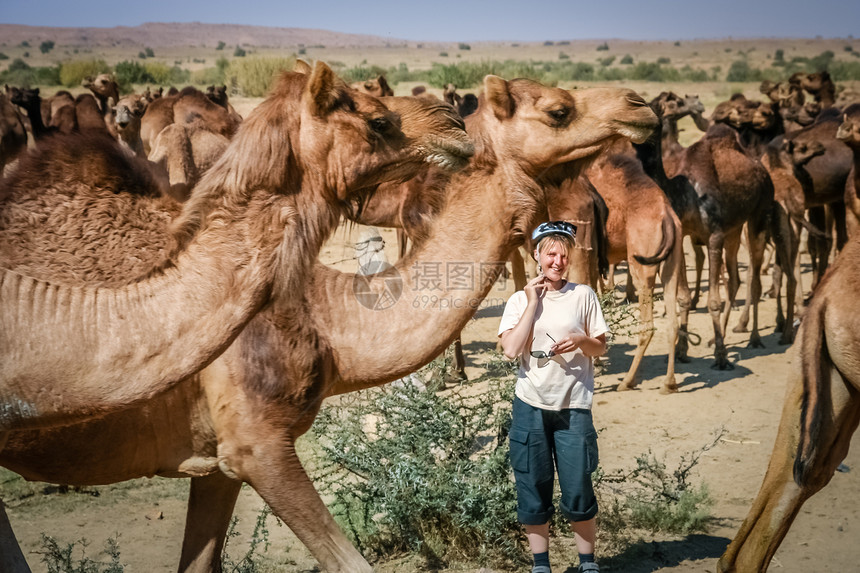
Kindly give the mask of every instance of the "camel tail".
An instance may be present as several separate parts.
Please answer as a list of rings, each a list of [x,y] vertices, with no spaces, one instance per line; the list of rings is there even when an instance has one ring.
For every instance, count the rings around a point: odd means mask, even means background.
[[[800,425],[800,436],[794,466],[794,480],[801,488],[808,483],[810,470],[813,466],[817,455],[823,414],[824,393],[828,391],[831,372],[831,361],[827,351],[823,325],[825,305],[820,299],[816,305],[814,299],[804,318],[801,345],[801,370],[803,378],[803,392]]]
[[[664,261],[672,252],[676,238],[675,235],[675,229],[672,218],[665,211],[662,220],[662,240],[658,251],[655,255],[648,257],[636,254],[634,257],[640,264],[649,265],[655,265]]]
[[[610,265],[608,256],[609,250],[609,245],[608,234],[606,230],[606,222],[609,214],[608,207],[601,196],[597,193],[593,193],[595,200],[593,204],[594,213],[595,231],[597,235],[597,252],[598,274],[603,280],[607,280]]]

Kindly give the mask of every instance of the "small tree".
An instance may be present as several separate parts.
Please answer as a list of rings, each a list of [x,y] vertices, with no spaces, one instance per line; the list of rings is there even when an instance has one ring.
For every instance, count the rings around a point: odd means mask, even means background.
[[[54,47],[55,45],[54,41],[43,41],[40,45],[40,49],[41,53],[46,54],[50,52]]]
[[[149,47],[147,47],[146,46],[145,51],[146,56],[150,58],[155,57],[155,55],[153,49]]]
[[[140,51],[138,55],[139,58],[142,59],[146,59],[146,54],[144,51]]]
[[[233,56],[236,57],[244,57],[246,56],[246,52],[244,49],[237,45],[234,51]]]
[[[625,54],[620,61],[620,64],[627,65],[631,65],[634,63],[633,58],[630,54]]]
[[[604,43],[600,45],[597,47],[597,51],[607,51],[610,49],[608,45],[608,43],[604,42]]]
[[[459,42],[458,47],[460,50],[470,50],[471,48],[472,47],[468,44],[464,43],[460,43]]]
[[[216,50],[223,50],[226,45],[225,42],[221,41],[219,41],[216,47]]]

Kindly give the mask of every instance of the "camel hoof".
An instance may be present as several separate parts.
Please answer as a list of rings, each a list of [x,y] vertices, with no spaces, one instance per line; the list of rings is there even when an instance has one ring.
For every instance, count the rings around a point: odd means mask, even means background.
[[[760,337],[753,337],[755,338],[751,338],[747,346],[747,348],[765,348],[765,346],[762,341]]]
[[[620,383],[616,389],[617,392],[629,391],[633,389],[635,385],[633,382],[625,382],[627,381]]]
[[[748,331],[746,324],[742,324],[738,323],[732,330],[733,332],[738,333],[744,333]]]
[[[678,392],[678,388],[674,381],[673,382],[664,384],[659,391],[660,394],[666,395],[676,393]]]
[[[723,360],[717,360],[713,365],[712,363],[711,369],[720,370],[733,370],[734,366],[724,358]]]

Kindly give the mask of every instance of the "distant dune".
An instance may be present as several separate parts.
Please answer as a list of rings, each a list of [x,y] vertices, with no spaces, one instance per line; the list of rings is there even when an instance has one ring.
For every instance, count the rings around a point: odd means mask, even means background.
[[[101,47],[120,46],[157,46],[166,47],[189,46],[215,46],[220,40],[229,45],[248,45],[261,47],[292,48],[301,46],[324,45],[328,47],[356,48],[402,46],[409,44],[406,40],[301,28],[284,28],[222,24],[188,23],[146,23],[140,26],[103,28],[87,27],[68,28],[60,27],[41,27],[5,24],[0,24],[0,44],[14,46],[26,41],[33,46],[37,46],[43,41],[54,41],[57,45]]]

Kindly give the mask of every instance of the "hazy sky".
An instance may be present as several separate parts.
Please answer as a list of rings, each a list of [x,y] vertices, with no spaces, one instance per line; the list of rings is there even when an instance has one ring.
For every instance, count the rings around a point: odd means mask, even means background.
[[[860,0],[600,0],[578,1],[564,0],[426,0],[418,2],[411,0],[304,0],[300,1],[248,0],[0,0],[0,23],[69,27],[88,26],[96,27],[133,26],[148,22],[189,22],[224,23],[321,29],[419,41],[468,41],[501,40],[538,41],[589,38],[619,38],[644,40],[743,37],[844,37],[860,33]]]

